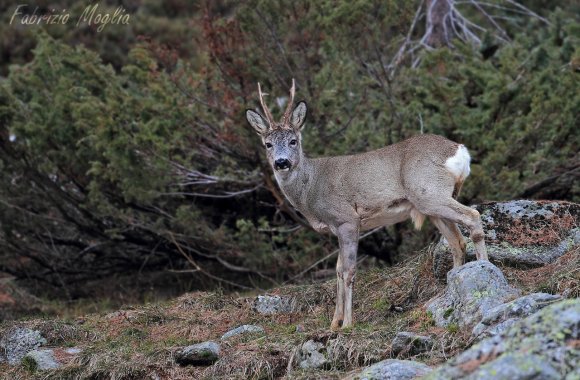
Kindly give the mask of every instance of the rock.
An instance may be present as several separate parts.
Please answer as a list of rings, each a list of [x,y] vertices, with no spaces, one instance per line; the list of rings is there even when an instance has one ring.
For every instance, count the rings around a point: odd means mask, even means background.
[[[554,302],[560,300],[560,296],[543,293],[535,293],[518,298],[508,303],[503,304],[489,310],[483,317],[480,323],[474,327],[472,334],[481,338],[496,335],[505,330],[512,325],[518,320],[532,314]]]
[[[316,342],[313,340],[309,340],[302,344],[299,350],[299,366],[304,369],[318,369],[327,367],[329,365],[329,361],[325,354],[326,350],[325,345],[321,342]]]
[[[395,356],[401,353],[411,355],[415,355],[423,352],[428,351],[433,347],[434,342],[430,337],[418,335],[411,332],[399,332],[395,337],[392,342],[392,351]]]
[[[361,372],[355,379],[366,380],[401,380],[412,379],[416,377],[423,376],[432,371],[432,369],[423,363],[407,360],[387,359],[370,366]]]
[[[280,313],[291,313],[294,308],[289,298],[277,296],[273,296],[265,295],[266,296],[259,295],[254,301],[253,305],[253,309],[258,313],[268,315]]]
[[[211,341],[200,343],[185,347],[179,350],[175,354],[175,361],[182,366],[188,365],[199,366],[204,366],[211,365],[219,359],[220,351],[220,345]]]
[[[22,364],[27,366],[31,369],[36,370],[44,370],[60,368],[62,366],[69,363],[74,358],[78,356],[83,351],[78,348],[55,348],[53,349],[37,349],[29,352],[22,358]]]
[[[6,361],[11,365],[15,365],[19,364],[24,356],[29,352],[38,348],[47,342],[45,338],[42,337],[40,332],[26,328],[17,327],[10,330],[0,339],[0,362]]]
[[[484,339],[449,361],[428,375],[425,379],[491,379],[497,380],[552,379],[561,379],[575,370],[580,359],[579,343],[580,339],[580,299],[575,299],[556,302],[529,316],[517,322],[500,334]]]
[[[265,333],[264,329],[260,326],[250,325],[243,325],[226,332],[220,339],[224,340],[234,336],[242,334],[255,333],[261,333],[259,334]]]
[[[566,375],[565,379],[563,380],[580,380],[580,366],[574,370]]]
[[[61,367],[61,363],[59,363],[55,357],[54,353],[52,349],[40,349],[31,351],[24,356],[23,361],[37,370],[42,370],[55,369]]]
[[[492,202],[474,206],[481,214],[487,250],[491,261],[518,267],[538,267],[552,262],[574,247],[580,244],[580,231],[579,226],[580,205],[568,202],[537,201],[520,200],[505,202]],[[443,237],[433,251],[433,267],[436,278],[445,278],[446,273],[452,268],[452,255],[447,242]],[[467,238],[467,261],[475,260],[474,246],[471,241]],[[459,226],[465,237],[470,236],[463,226]]]
[[[455,323],[460,327],[472,326],[478,322],[493,308],[518,296],[519,291],[509,286],[505,278],[499,269],[488,261],[475,261],[454,269],[447,274],[447,287],[444,295],[431,301],[427,305],[427,310],[432,313],[436,326],[445,327]]]

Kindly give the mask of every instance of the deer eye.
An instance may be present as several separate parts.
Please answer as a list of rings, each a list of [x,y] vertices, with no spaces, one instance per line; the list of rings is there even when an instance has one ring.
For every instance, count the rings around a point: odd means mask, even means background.
[[[265,143],[266,148],[270,149],[271,147],[272,149],[272,144],[270,143]]]
[[[295,146],[297,143],[296,139],[292,139],[290,142],[291,147],[292,146]]]

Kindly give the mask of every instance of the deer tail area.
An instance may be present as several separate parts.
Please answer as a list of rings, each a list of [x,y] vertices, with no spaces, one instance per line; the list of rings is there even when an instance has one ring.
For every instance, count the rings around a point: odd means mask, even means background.
[[[425,215],[420,213],[417,209],[413,208],[410,213],[411,218],[413,222],[414,226],[416,230],[420,230],[424,222],[426,217]]]

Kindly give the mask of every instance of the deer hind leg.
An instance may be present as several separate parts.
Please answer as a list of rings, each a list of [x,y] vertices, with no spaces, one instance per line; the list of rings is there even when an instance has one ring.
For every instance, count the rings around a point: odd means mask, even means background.
[[[477,260],[488,260],[484,239],[484,234],[479,212],[469,207],[465,206],[451,198],[435,201],[432,199],[417,202],[414,206],[423,205],[419,209],[421,212],[432,217],[437,217],[453,223],[460,223],[464,225],[469,229],[471,238],[475,246]]]
[[[358,247],[359,231],[358,225],[354,224],[346,223],[338,227],[337,234],[340,248],[337,269],[337,292],[342,288],[342,294],[338,294],[335,314],[331,325],[331,329],[343,328],[352,326],[353,322],[352,311],[352,303],[353,289],[356,271],[356,260]]]
[[[464,239],[456,224],[450,221],[436,217],[430,217],[431,220],[445,238],[449,244],[451,248],[453,255],[453,261],[454,267],[458,267],[464,264],[465,260],[465,256],[466,248]]]

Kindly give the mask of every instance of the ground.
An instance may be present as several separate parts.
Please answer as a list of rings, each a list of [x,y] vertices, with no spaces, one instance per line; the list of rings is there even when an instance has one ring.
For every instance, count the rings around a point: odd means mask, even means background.
[[[431,251],[427,249],[393,268],[362,271],[358,273],[354,299],[355,327],[338,332],[330,332],[329,327],[334,307],[335,281],[296,286],[282,286],[267,293],[289,297],[297,307],[295,312],[286,314],[261,315],[251,309],[256,294],[225,294],[218,292],[193,292],[167,302],[125,308],[111,313],[93,314],[80,317],[37,319],[2,323],[0,332],[16,325],[39,329],[51,347],[79,347],[83,352],[59,370],[38,372],[25,363],[14,368],[0,363],[0,376],[5,379],[25,379],[100,378],[129,379],[151,378],[166,379],[213,378],[275,378],[287,376],[292,367],[291,378],[341,378],[377,361],[392,357],[391,342],[397,332],[409,331],[431,336],[436,342],[431,351],[413,356],[412,359],[434,366],[447,360],[472,344],[471,331],[451,325],[445,329],[434,326],[433,317],[423,308],[426,301],[443,291],[445,284],[433,276]],[[551,264],[533,269],[519,269],[498,265],[510,283],[524,293],[543,292],[563,294],[570,298],[580,296],[580,282],[577,264],[580,260],[580,252],[576,247]],[[221,360],[209,367],[183,367],[175,364],[173,355],[181,347],[209,340],[221,343]],[[297,366],[297,347],[311,339],[331,347],[330,363],[325,369],[303,370]],[[242,335],[220,342],[223,333],[243,324],[261,325],[267,334]]]

